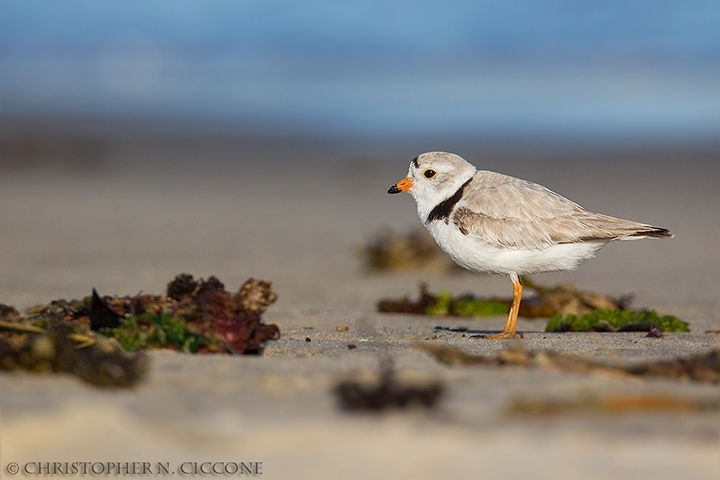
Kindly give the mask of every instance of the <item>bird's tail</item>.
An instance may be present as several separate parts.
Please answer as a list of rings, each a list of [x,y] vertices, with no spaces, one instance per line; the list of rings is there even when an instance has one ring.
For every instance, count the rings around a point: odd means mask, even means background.
[[[647,226],[646,229],[639,230],[627,236],[634,238],[671,238],[675,236],[668,229],[664,228],[651,226]]]

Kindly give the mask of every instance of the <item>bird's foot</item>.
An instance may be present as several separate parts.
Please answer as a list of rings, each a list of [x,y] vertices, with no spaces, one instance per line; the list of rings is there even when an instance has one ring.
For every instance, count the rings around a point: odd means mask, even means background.
[[[502,332],[497,334],[493,334],[485,336],[486,339],[498,340],[509,339],[513,339],[517,338],[517,336],[515,332],[505,331]]]

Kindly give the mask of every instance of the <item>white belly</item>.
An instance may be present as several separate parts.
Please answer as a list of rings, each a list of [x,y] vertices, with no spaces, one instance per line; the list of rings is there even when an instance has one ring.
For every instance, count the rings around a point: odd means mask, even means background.
[[[442,221],[433,221],[426,227],[442,250],[448,254],[458,265],[472,271],[508,275],[515,274],[519,275],[561,270],[575,270],[582,261],[593,257],[607,242],[590,242],[555,244],[536,249],[500,248],[493,245],[478,237],[464,235],[452,224],[446,224]]]

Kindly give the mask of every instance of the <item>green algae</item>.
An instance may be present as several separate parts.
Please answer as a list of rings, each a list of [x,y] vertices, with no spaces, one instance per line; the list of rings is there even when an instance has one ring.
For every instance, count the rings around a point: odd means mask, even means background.
[[[146,314],[129,318],[106,334],[116,340],[126,351],[135,351],[148,349],[167,348],[176,349],[188,353],[196,353],[202,349],[207,349],[213,346],[219,346],[226,351],[232,351],[227,346],[218,341],[196,333],[189,331],[184,322],[163,314],[158,315]]]
[[[600,309],[581,315],[567,315],[557,314],[550,319],[546,327],[546,332],[554,332],[573,331],[577,332],[594,331],[621,331],[648,330],[653,326],[660,329],[664,332],[690,332],[688,324],[677,317],[670,315],[661,316],[654,310],[647,310],[639,311],[627,309],[619,310],[610,310]]]
[[[469,295],[465,295],[460,297],[453,297],[447,290],[442,290],[435,298],[435,303],[428,306],[425,311],[425,315],[447,315],[465,317],[483,317],[505,315],[509,313],[509,306],[504,302],[492,299],[488,299],[476,298]]]

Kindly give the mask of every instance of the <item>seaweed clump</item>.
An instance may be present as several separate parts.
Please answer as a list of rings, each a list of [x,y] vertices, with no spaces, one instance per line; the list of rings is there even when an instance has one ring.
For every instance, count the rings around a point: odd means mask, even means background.
[[[525,299],[521,302],[519,315],[526,318],[551,317],[546,327],[546,332],[584,332],[588,331],[601,332],[628,332],[637,331],[648,332],[648,337],[663,338],[663,332],[690,332],[688,324],[677,317],[670,315],[661,316],[654,310],[634,310],[627,308],[630,300],[630,296],[614,297],[583,291],[571,284],[548,287],[541,286],[524,279],[530,288],[536,291],[537,295]],[[512,302],[512,298],[476,297],[467,293],[455,297],[443,289],[436,294],[429,291],[426,283],[421,283],[419,287],[419,297],[415,300],[410,300],[407,296],[400,299],[381,299],[377,305],[378,311],[386,313],[397,313],[467,317],[480,317],[506,315]]]
[[[357,251],[366,271],[373,272],[400,271],[406,271],[414,269],[420,269],[436,271],[458,271],[462,269],[442,252],[424,228],[418,228],[403,234],[396,233],[390,229],[386,229],[380,232],[364,246],[360,247]]]
[[[226,353],[249,354],[260,353],[264,342],[278,337],[280,331],[276,325],[263,323],[262,316],[266,309],[276,301],[277,297],[269,282],[249,278],[235,293],[227,291],[223,283],[214,276],[197,280],[188,274],[180,274],[168,283],[166,295],[157,295],[140,293],[132,296],[101,296],[93,288],[93,294],[81,300],[54,300],[48,304],[35,307],[25,312],[25,318],[37,321],[59,319],[82,329],[96,331],[114,339],[127,351],[162,348],[194,353]]]
[[[3,319],[0,323],[0,370],[13,371],[29,371],[37,373],[70,373],[93,385],[108,387],[129,387],[135,385],[147,372],[147,361],[143,353],[128,353],[121,348],[116,341],[78,325],[74,325],[58,317],[35,320],[23,319],[18,316],[0,315]]]
[[[191,275],[184,274],[178,276],[168,284],[166,296],[139,295],[134,297],[119,299],[109,299],[109,304],[116,307],[119,313],[131,314],[130,317],[107,333],[116,339],[128,350],[151,348],[169,348],[192,353],[221,353],[252,354],[260,353],[264,342],[278,337],[280,331],[276,325],[262,323],[262,313],[278,299],[269,282],[249,278],[236,293],[228,292],[220,281],[214,277],[203,280],[195,281]]]
[[[466,317],[477,317],[507,315],[512,303],[512,297],[477,297],[468,293],[453,297],[449,292],[442,290],[436,294],[429,292],[427,285],[421,282],[418,300],[410,300],[407,296],[400,299],[383,299],[378,302],[378,311],[388,313],[406,313],[428,315],[444,315]],[[599,309],[608,310],[621,310],[627,308],[631,297],[626,295],[618,298],[582,290],[571,284],[565,284],[552,287],[546,287],[535,283],[525,277],[522,282],[530,289],[535,291],[535,295],[523,299],[520,306],[519,316],[526,318],[548,318],[560,313],[578,315],[588,313]]]
[[[469,294],[465,294],[453,297],[449,292],[443,290],[436,294],[430,293],[426,284],[421,282],[419,298],[411,301],[407,296],[401,299],[381,299],[377,305],[378,311],[386,313],[403,313],[429,315],[444,315],[468,317],[481,316],[493,316],[507,314],[509,310],[509,304],[502,299],[490,298],[477,298]]]
[[[519,315],[528,318],[551,317],[559,313],[567,315],[580,315],[601,309],[608,310],[621,310],[629,308],[633,295],[624,295],[617,297],[583,290],[570,283],[549,287],[536,283],[527,277],[523,277],[522,282],[527,289],[533,290],[535,294],[522,300],[520,307]],[[509,297],[506,301],[511,302]]]
[[[580,315],[567,315],[557,314],[550,319],[546,327],[546,332],[565,332],[570,331],[583,332],[587,331],[604,332],[633,331],[662,332],[688,332],[689,328],[687,323],[672,315],[661,316],[654,310],[637,311],[628,309],[616,310],[599,309]],[[656,332],[654,336],[658,336]]]
[[[182,274],[168,284],[167,295],[140,294],[122,297],[101,296],[93,289],[92,295],[80,300],[58,300],[33,308],[22,314],[12,307],[0,303],[0,370],[42,372],[71,373],[94,385],[107,386],[131,386],[144,376],[147,369],[146,357],[139,350],[162,348],[194,353],[209,352],[243,354],[259,353],[265,341],[279,337],[277,325],[262,323],[262,313],[278,299],[269,282],[249,278],[236,293],[226,291],[224,285],[215,277],[195,281],[191,275]]]

